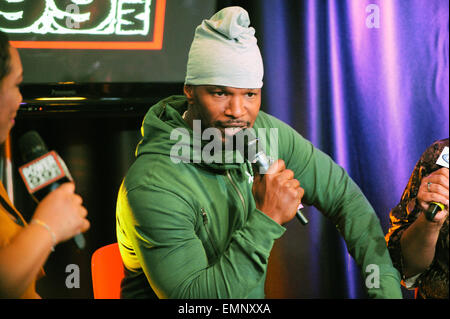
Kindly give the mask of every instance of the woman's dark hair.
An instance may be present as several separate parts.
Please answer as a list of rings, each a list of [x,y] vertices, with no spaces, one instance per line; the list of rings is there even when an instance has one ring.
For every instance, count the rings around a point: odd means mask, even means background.
[[[10,53],[9,49],[10,45],[9,43],[9,39],[6,33],[0,31],[0,83],[6,75],[10,72]]]

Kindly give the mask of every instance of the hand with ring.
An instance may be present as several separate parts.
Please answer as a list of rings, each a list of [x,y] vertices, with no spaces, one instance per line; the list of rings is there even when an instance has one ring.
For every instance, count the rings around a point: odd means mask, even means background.
[[[437,214],[434,221],[439,221],[445,218],[448,213],[449,197],[449,168],[442,168],[435,171],[429,175],[423,178],[418,192],[417,198],[417,202],[420,206],[421,210],[425,212],[428,208],[431,202],[437,202],[445,205],[445,209]]]

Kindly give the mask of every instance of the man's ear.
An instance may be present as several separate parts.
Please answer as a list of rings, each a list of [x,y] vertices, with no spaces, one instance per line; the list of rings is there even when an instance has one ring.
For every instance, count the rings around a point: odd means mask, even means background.
[[[194,100],[194,89],[192,85],[184,85],[183,90],[184,94],[186,97],[188,101],[188,104],[193,104]]]

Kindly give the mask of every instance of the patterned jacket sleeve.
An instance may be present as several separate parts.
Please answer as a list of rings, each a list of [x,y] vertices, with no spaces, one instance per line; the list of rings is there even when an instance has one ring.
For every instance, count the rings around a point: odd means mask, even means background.
[[[441,167],[436,164],[436,161],[444,147],[444,146],[448,146],[448,139],[437,141],[427,148],[415,166],[408,183],[402,195],[401,200],[390,212],[390,220],[391,226],[386,236],[387,245],[395,268],[400,272],[404,279],[403,266],[403,261],[400,243],[400,239],[403,233],[417,218],[421,212],[419,205],[416,205],[416,199],[422,178],[425,177]],[[426,273],[425,271],[422,275]]]

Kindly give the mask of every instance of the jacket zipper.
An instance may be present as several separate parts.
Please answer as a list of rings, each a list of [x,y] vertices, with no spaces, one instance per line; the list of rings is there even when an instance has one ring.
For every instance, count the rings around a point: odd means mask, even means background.
[[[208,222],[208,219],[207,214],[204,208],[201,208],[201,211],[203,220],[203,224],[207,233],[209,240],[212,246],[217,258],[219,257],[218,251],[215,245],[209,230],[207,226]]]
[[[245,202],[243,197],[240,191],[234,182],[229,172],[229,170],[226,171],[227,176],[231,183],[234,188],[238,194],[241,201],[243,208],[244,213],[246,210]]]

